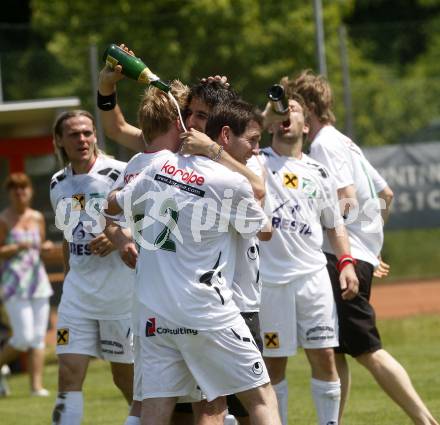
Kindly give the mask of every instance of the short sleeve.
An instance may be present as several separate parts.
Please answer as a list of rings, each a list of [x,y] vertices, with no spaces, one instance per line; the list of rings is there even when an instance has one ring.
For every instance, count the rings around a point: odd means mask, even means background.
[[[351,156],[347,146],[343,143],[340,143],[340,149],[335,149],[331,146],[327,146],[326,141],[313,142],[311,146],[311,151],[310,156],[317,161],[325,165],[334,177],[336,184],[338,190],[354,184],[353,177],[353,172],[351,164]]]
[[[388,185],[386,181],[379,173],[371,164],[368,160],[365,159],[365,165],[368,173],[373,183],[374,188],[376,193],[378,193],[385,189]]]

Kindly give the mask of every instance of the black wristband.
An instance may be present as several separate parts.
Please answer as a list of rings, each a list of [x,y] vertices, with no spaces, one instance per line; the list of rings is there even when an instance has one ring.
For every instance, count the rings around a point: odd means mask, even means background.
[[[110,95],[105,96],[100,94],[99,90],[97,93],[97,104],[98,108],[104,111],[108,111],[114,109],[116,105],[116,92],[114,92]]]

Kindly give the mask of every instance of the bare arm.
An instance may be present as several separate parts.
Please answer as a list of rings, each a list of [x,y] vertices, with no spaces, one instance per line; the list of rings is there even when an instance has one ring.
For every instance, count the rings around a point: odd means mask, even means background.
[[[389,217],[390,209],[391,205],[394,195],[390,187],[386,186],[383,190],[378,193],[379,198],[384,200],[385,204],[385,208],[381,210],[382,220],[383,218],[384,223],[386,223]]]
[[[256,200],[261,201],[265,198],[265,187],[263,179],[257,175],[247,167],[236,160],[229,154],[223,150],[218,161],[218,162],[226,167],[231,170],[237,172],[246,177],[249,182],[250,183]]]
[[[192,128],[191,130],[181,135],[182,140],[182,144],[180,152],[184,154],[201,155],[211,158],[216,158],[216,156],[219,151],[219,145],[211,140],[207,135]],[[220,156],[217,160],[218,162],[232,171],[240,173],[247,178],[251,185],[255,198],[259,201],[263,200],[265,196],[265,189],[264,180],[253,172],[246,166],[235,159],[229,154],[222,149]]]
[[[106,111],[100,109],[100,115],[106,136],[123,146],[133,151],[140,152],[145,149],[145,144],[142,133],[140,129],[126,122],[125,118],[120,107],[116,104],[115,108],[110,110]],[[100,71],[99,78],[99,83],[98,90],[101,95],[108,96],[116,92],[117,82],[123,78],[121,65],[117,65],[114,70],[110,69],[107,65]]]
[[[7,223],[0,219],[0,259],[8,259],[12,257],[21,251],[27,249],[31,246],[29,243],[21,243],[5,244],[6,238],[9,231]]]
[[[123,211],[117,201],[116,196],[119,190],[114,190],[108,195],[107,202],[108,200],[108,205],[106,211],[105,209],[105,214],[112,216],[115,216]]]
[[[271,220],[268,220],[266,224],[263,228],[257,235],[257,236],[260,241],[268,241],[272,238],[273,230],[271,222]]]
[[[385,208],[381,209],[381,213],[384,224],[388,221],[390,210],[391,205],[394,195],[390,187],[386,186],[383,190],[378,193],[378,197],[383,200],[385,204]],[[375,270],[373,275],[377,278],[383,278],[388,276],[390,272],[390,266],[382,260],[381,256],[379,256],[379,261],[380,261],[379,265]]]
[[[358,208],[358,203],[356,195],[356,190],[354,185],[350,185],[343,188],[337,190],[339,200],[340,204],[341,213],[345,219],[348,215],[350,210]]]
[[[41,258],[45,261],[50,260],[51,255],[53,248],[54,250],[54,245],[52,241],[48,240],[46,240],[46,227],[44,217],[40,212],[36,211],[34,212],[37,214],[37,218],[40,234],[40,241],[41,239],[40,252]]]
[[[106,218],[106,228],[104,232],[118,250],[121,258],[127,266],[131,268],[135,268],[137,260],[138,254],[135,245],[133,241],[129,230],[122,228],[110,219]]]
[[[345,255],[350,255],[350,247],[348,237],[345,227],[346,226],[340,225],[335,228],[326,230],[329,241],[338,259]],[[359,288],[358,289],[359,284],[353,264],[347,264],[340,273],[340,282],[342,293],[342,299],[352,299],[357,295]]]
[[[279,114],[275,112],[270,102],[268,102],[263,112],[262,111],[263,123],[263,128],[267,130],[271,128],[274,125],[278,125],[283,122],[289,120],[289,111],[284,114]]]
[[[0,219],[0,258],[3,259],[8,259],[15,255],[15,254],[19,252],[19,248],[18,244],[11,244],[5,245],[5,242],[8,231],[8,227],[4,221]]]

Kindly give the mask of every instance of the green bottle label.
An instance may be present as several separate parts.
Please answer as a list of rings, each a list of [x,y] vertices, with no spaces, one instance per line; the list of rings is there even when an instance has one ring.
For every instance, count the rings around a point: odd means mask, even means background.
[[[122,66],[122,74],[130,78],[146,84],[151,84],[164,91],[167,92],[171,89],[167,84],[161,81],[158,76],[151,72],[151,71],[142,60],[130,54],[115,44],[112,44],[105,50],[103,59],[106,63],[106,64],[112,68],[119,64]]]

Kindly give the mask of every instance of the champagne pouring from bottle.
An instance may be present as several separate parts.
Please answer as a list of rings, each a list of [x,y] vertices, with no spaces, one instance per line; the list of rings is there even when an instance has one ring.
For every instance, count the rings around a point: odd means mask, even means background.
[[[179,117],[182,127],[185,132],[187,131],[185,126],[183,120],[179,106],[176,100],[170,91],[170,86],[159,78],[157,75],[152,72],[142,60],[115,44],[111,44],[106,49],[104,53],[103,60],[110,68],[114,68],[118,65],[122,65],[122,74],[129,78],[148,85],[152,85],[168,94],[170,98],[175,105],[177,109]]]

